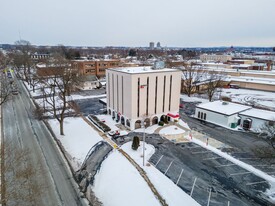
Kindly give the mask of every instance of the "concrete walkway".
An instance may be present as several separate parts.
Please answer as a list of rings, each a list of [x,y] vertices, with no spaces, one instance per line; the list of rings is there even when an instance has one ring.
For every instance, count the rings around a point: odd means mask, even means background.
[[[165,125],[156,129],[154,133],[159,134],[160,130],[161,130],[170,126],[175,126],[185,131],[182,135],[160,135],[176,143],[185,143],[190,142],[190,139],[191,137],[199,140],[206,143],[207,143],[208,140],[208,144],[218,149],[225,148],[230,148],[230,146],[226,145],[226,144],[215,139],[205,134],[199,132],[195,130],[191,130],[188,128],[184,127],[181,125],[177,123],[171,122],[168,123],[170,124],[165,124]]]

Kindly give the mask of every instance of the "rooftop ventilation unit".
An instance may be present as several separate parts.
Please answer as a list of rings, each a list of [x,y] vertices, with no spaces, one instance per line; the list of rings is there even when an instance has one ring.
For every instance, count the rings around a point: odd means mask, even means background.
[[[230,103],[226,102],[222,102],[222,105],[228,105]]]

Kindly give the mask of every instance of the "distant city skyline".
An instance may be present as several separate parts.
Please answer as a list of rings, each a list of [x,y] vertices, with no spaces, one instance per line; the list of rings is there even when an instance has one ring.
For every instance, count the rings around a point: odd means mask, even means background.
[[[125,0],[94,0],[96,1],[84,0],[79,1],[73,0],[60,0],[56,1],[52,0],[37,1],[27,0],[22,1],[16,0],[12,0],[6,1],[2,0],[1,4],[0,23],[0,44],[7,43],[11,44],[20,39],[27,40],[36,45],[55,45],[62,44],[66,46],[110,46],[149,47],[149,42],[160,42],[162,47],[187,47],[250,46],[271,47],[275,46],[275,14],[273,11],[275,7],[275,0],[243,0],[239,1],[203,0],[192,1],[182,0],[172,0],[168,1],[160,0],[155,0],[147,1],[143,0],[130,2]]]

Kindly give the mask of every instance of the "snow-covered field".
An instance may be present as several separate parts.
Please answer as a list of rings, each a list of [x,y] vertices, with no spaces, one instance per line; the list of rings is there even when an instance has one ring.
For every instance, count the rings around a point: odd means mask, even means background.
[[[247,89],[222,89],[221,93],[216,93],[215,97],[216,99],[220,96],[221,97],[229,97],[232,101],[233,102],[241,103],[242,104],[253,105],[259,107],[261,107],[272,110],[275,110],[275,92],[270,92],[262,91]],[[195,94],[190,97],[187,97],[189,96],[181,94],[181,99],[186,102],[203,102],[201,103],[209,102],[206,95],[199,95]]]
[[[221,95],[222,96],[230,97],[233,102],[237,102],[251,105],[270,108],[274,110],[275,110],[275,92],[270,92],[254,90],[244,89],[223,89]]]
[[[57,120],[50,120],[48,121],[50,125],[57,137],[61,142],[63,146],[66,151],[71,157],[71,162],[75,170],[79,169],[79,168],[85,159],[86,156],[89,150],[98,142],[102,140],[103,140],[101,136],[81,118],[65,118],[64,127],[64,131],[65,135],[63,136],[59,134],[59,124]]]
[[[231,89],[224,89],[226,88],[222,89],[221,93],[216,93],[216,99],[220,97],[227,97],[231,98],[232,102],[235,102],[244,104],[253,105],[259,107],[267,108],[268,109],[275,110],[275,92],[260,91],[256,90],[244,89],[235,89],[229,88]],[[199,95],[195,94],[190,97],[186,95],[181,95],[182,100],[188,102],[201,102],[203,103],[208,102],[207,96],[205,95]]]

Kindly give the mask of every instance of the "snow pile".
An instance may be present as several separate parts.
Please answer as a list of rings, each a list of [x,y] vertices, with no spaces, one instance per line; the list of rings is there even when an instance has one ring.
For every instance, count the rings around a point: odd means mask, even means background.
[[[178,124],[183,127],[187,129],[187,130],[191,130],[190,129],[189,125],[185,122],[183,120],[179,119]]]
[[[166,127],[160,130],[159,133],[159,134],[164,135],[170,135],[183,134],[185,131],[184,130],[179,128],[176,126],[170,126]]]
[[[56,136],[61,142],[63,146],[67,153],[71,156],[71,160],[73,167],[77,170],[81,165],[85,159],[86,156],[89,150],[98,142],[102,140],[102,137],[81,118],[66,118],[64,121],[64,130],[65,136],[59,135],[59,122],[56,120],[49,120],[49,123]]]
[[[149,134],[153,134],[157,128],[158,129],[160,127],[162,127],[157,124],[150,126],[146,128],[145,129],[144,131],[144,128],[135,129],[134,132],[142,132],[143,133],[145,131],[145,133]]]
[[[136,168],[121,154],[115,150],[114,152],[110,153],[107,159],[102,163],[101,168],[99,172],[95,177],[94,185],[93,186],[93,190],[104,206],[143,206],[159,206],[160,204],[150,189],[147,184],[140,175]]]
[[[118,124],[117,122],[113,120],[111,115],[96,115],[97,118],[103,122],[108,126],[110,127],[112,131],[121,130],[115,125]]]

